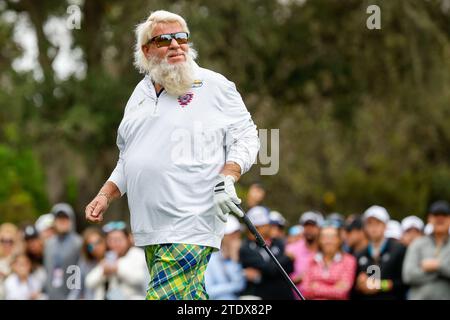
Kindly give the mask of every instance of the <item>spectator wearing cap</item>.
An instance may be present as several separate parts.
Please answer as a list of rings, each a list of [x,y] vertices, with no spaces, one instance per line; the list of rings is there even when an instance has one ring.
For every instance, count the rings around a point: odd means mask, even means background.
[[[432,300],[450,300],[450,243],[449,239],[450,217],[450,205],[445,201],[437,201],[430,206],[429,213],[429,223],[433,226],[433,230],[431,234],[419,238],[412,243],[408,248],[403,267],[403,280],[410,285],[410,290],[408,295],[408,299],[415,300],[431,299]]]
[[[85,281],[86,288],[93,291],[94,300],[144,300],[146,289],[143,284],[148,282],[147,266],[145,254],[142,249],[132,246],[132,239],[125,222],[121,221],[112,221],[104,226],[103,230],[106,234],[106,239],[107,251],[103,260],[87,274]]]
[[[31,262],[31,273],[34,278],[38,282],[41,289],[42,290],[45,285],[46,279],[47,277],[45,269],[43,265],[44,250],[44,246],[42,238],[40,238],[39,234],[34,225],[26,225],[23,230],[23,234],[25,245],[25,253]]]
[[[42,294],[42,283],[32,275],[32,263],[29,257],[24,253],[19,253],[14,255],[11,266],[13,272],[6,278],[4,286],[6,300],[35,300],[45,298]]]
[[[347,221],[345,224],[345,235],[344,239],[345,239],[344,247],[347,252],[355,256],[360,252],[366,248],[368,244],[368,240],[363,227],[363,222],[362,217],[358,215],[354,215],[351,220]]]
[[[0,300],[4,297],[3,289],[3,283],[11,271],[11,263],[14,256],[16,254],[23,250],[23,245],[21,241],[20,233],[18,229],[14,224],[8,223],[4,223],[0,225]]]
[[[340,238],[343,239],[345,238],[345,229],[343,228],[345,224],[345,220],[344,216],[340,213],[336,212],[334,212],[327,215],[326,218],[327,221],[332,222],[338,226],[341,234],[340,233]]]
[[[350,292],[353,286],[356,268],[356,261],[354,257],[342,250],[342,241],[339,223],[332,220],[325,222],[320,231],[319,240],[319,250],[310,260],[302,282],[303,293],[306,299],[345,300],[349,299]]]
[[[391,218],[384,207],[374,205],[367,209],[363,215],[364,227],[368,237],[369,243],[366,249],[365,249],[357,255],[357,274],[355,298],[362,299],[372,299],[395,300],[404,299],[406,288],[402,281],[402,266],[405,253],[405,247],[396,240],[385,237],[386,226]],[[378,273],[373,271],[375,266],[378,266]]]
[[[341,228],[344,226],[345,220],[343,215],[337,212],[334,212],[327,215],[326,220],[334,223]]]
[[[292,225],[288,230],[288,232],[286,242],[287,245],[293,243],[294,243],[302,239],[303,235],[303,226],[299,225]]]
[[[41,215],[35,222],[35,227],[40,236],[44,242],[44,243],[49,239],[55,234],[54,227],[54,222],[55,218],[54,214],[50,213],[49,213]]]
[[[270,211],[270,216],[271,234],[271,238],[276,238],[285,241],[286,237],[286,220],[280,212],[276,211]]]
[[[407,247],[415,240],[423,236],[424,223],[423,222],[419,217],[411,215],[406,217],[401,221],[402,235],[401,240],[402,244],[406,246]]]
[[[390,219],[387,224],[386,227],[385,234],[385,238],[389,239],[389,238],[393,239],[397,241],[400,241],[402,236],[402,230],[400,222],[396,220]]]
[[[243,296],[247,296],[257,297],[264,300],[289,300],[293,299],[293,293],[283,277],[270,257],[264,249],[258,246],[253,235],[248,231],[246,240],[244,240],[240,250],[240,259],[247,282],[247,286],[243,292]],[[290,274],[293,270],[293,265],[292,261],[284,252],[285,248],[282,240],[270,238],[270,218],[268,209],[261,206],[256,206],[249,210],[247,215],[250,220],[255,226],[262,236],[277,259],[285,270]]]
[[[298,221],[303,228],[303,234],[302,239],[290,244],[286,248],[286,252],[294,261],[294,269],[290,276],[301,292],[302,289],[301,284],[304,274],[307,270],[309,260],[314,256],[318,249],[318,238],[320,231],[320,227],[323,222],[323,217],[320,213],[312,211],[304,212]]]
[[[47,277],[45,292],[51,300],[67,300],[71,291],[70,286],[67,285],[67,281],[71,274],[68,270],[69,266],[76,265],[79,260],[82,241],[81,237],[75,232],[75,214],[72,207],[66,203],[59,203],[54,205],[51,211],[54,216],[54,223],[55,235],[46,241],[44,251],[44,266],[46,271]]]
[[[229,215],[225,226],[224,236],[222,240],[220,251],[214,252],[211,257],[205,273],[205,280],[206,290],[209,295],[209,299],[214,300],[234,300],[238,299],[240,293],[245,287],[246,281],[244,276],[242,267],[239,261],[239,251],[241,243],[241,225],[236,217]]]
[[[251,184],[248,190],[246,201],[247,210],[248,210],[256,206],[260,206],[261,204],[264,200],[266,193],[266,191],[264,187],[261,183],[257,182]]]
[[[89,227],[84,230],[82,237],[83,241],[80,259],[78,263],[80,270],[80,276],[81,288],[74,290],[72,290],[69,299],[74,300],[93,300],[95,297],[95,292],[85,286],[85,281],[87,274],[100,264],[103,259],[104,259],[106,250],[106,242],[104,233],[98,227]]]

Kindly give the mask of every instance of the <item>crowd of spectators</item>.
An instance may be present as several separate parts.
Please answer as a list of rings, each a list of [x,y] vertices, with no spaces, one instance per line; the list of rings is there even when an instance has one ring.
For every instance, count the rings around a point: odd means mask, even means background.
[[[392,220],[389,213],[383,206],[374,205],[359,214],[344,215],[333,213],[326,216],[317,211],[304,212],[291,226],[280,212],[273,211],[263,205],[265,192],[261,185],[255,184],[250,187],[246,201],[247,215],[263,237],[271,250],[306,299],[345,300],[387,299],[391,300],[418,299],[450,299],[450,205],[445,201],[433,202],[425,216],[426,222],[412,214],[401,221]],[[143,250],[133,245],[133,237],[124,221],[112,221],[102,226],[89,226],[80,236],[75,230],[76,216],[72,207],[65,203],[57,203],[49,213],[41,216],[34,223],[19,227],[10,223],[0,224],[0,298],[9,300],[54,299],[115,300],[144,299],[149,278]],[[266,251],[258,246],[253,235],[233,216],[229,214],[221,249],[212,254],[205,275],[206,288],[210,299],[282,299],[287,300],[296,299],[294,292],[284,279]]]

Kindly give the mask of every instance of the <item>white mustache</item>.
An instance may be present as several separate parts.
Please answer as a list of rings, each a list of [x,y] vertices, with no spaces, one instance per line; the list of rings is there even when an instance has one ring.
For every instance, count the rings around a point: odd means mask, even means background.
[[[186,53],[183,51],[179,51],[181,52],[171,52],[166,54],[165,59],[167,60],[168,58],[180,55],[182,55],[186,57]]]

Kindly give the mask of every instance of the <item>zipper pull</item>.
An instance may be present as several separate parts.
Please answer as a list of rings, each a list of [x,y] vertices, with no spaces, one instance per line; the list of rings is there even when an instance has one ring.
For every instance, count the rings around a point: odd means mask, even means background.
[[[159,97],[156,97],[155,106],[153,114],[154,115],[157,113],[158,109],[158,105]]]

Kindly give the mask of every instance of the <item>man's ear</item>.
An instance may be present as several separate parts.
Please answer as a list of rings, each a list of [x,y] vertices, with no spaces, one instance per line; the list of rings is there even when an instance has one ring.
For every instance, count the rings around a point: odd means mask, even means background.
[[[149,47],[147,45],[143,45],[142,44],[141,49],[146,57],[148,57],[148,55]]]

